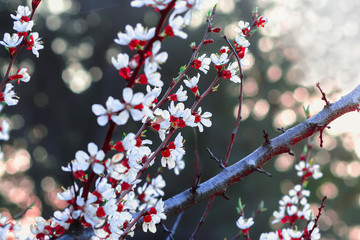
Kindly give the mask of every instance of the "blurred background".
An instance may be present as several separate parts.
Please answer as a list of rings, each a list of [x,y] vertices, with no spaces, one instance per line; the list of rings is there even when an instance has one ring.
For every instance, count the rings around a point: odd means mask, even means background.
[[[9,118],[12,124],[11,140],[2,144],[5,157],[0,163],[0,200],[1,212],[10,212],[14,215],[34,203],[34,207],[28,211],[22,221],[24,225],[34,223],[34,217],[41,215],[48,219],[56,209],[61,209],[67,205],[57,200],[56,193],[71,183],[70,176],[61,172],[61,167],[73,159],[76,151],[86,150],[88,142],[102,143],[108,128],[98,126],[90,105],[97,103],[104,104],[108,96],[120,98],[124,85],[110,59],[120,53],[129,51],[113,43],[118,31],[123,31],[126,24],[134,25],[139,22],[154,26],[159,16],[150,8],[132,9],[129,1],[115,0],[58,0],[42,2],[35,18],[34,31],[38,31],[44,42],[45,49],[41,51],[38,59],[30,52],[22,50],[17,59],[16,67],[27,67],[31,77],[31,82],[15,86],[15,90],[21,98],[18,105],[4,110],[1,116]],[[260,0],[256,1],[218,0],[218,9],[214,22],[231,38],[235,36],[233,30],[239,20],[251,21],[251,11],[258,5],[260,14],[269,18],[268,24],[251,38],[250,55],[251,65],[245,69],[243,117],[230,160],[233,163],[249,154],[263,143],[262,132],[266,128],[271,138],[279,135],[277,128],[289,128],[304,120],[303,107],[310,106],[310,113],[315,114],[325,106],[315,85],[318,81],[330,101],[335,101],[347,93],[359,83],[358,63],[360,58],[359,27],[359,16],[360,2],[354,0],[340,1]],[[319,147],[318,134],[311,139],[315,147],[312,153],[315,162],[321,165],[324,177],[309,184],[312,195],[309,199],[315,214],[324,195],[329,196],[319,223],[323,239],[360,239],[360,225],[359,221],[360,205],[359,183],[360,169],[360,131],[358,113],[350,113],[333,122],[330,129],[325,131],[323,148]],[[284,154],[270,161],[264,168],[274,176],[269,178],[263,174],[255,173],[229,188],[226,192],[230,199],[216,197],[207,218],[198,235],[198,239],[230,239],[240,231],[235,224],[238,216],[235,209],[240,196],[245,206],[245,216],[250,217],[262,199],[268,210],[257,217],[255,225],[250,230],[252,239],[257,239],[262,232],[269,232],[279,226],[271,225],[272,212],[278,209],[278,200],[300,181],[293,167],[299,159],[304,143],[300,143],[293,149],[295,157]],[[201,104],[204,111],[213,112],[212,127],[197,135],[198,141],[194,141],[193,129],[185,129],[183,135],[186,140],[185,170],[178,176],[167,170],[162,174],[167,181],[164,200],[192,186],[193,182],[194,147],[197,143],[203,182],[221,171],[209,157],[204,147],[209,147],[217,157],[224,159],[234,124],[239,90],[238,85],[221,79],[219,91],[211,95]],[[164,42],[161,48],[169,53],[169,59],[162,67],[162,80],[167,84],[177,73],[180,66],[186,64],[192,52],[187,46],[193,41],[199,42],[204,32],[205,14],[217,1],[207,0],[203,11],[194,14],[191,26],[186,30],[189,35],[188,39],[173,38]],[[207,205],[206,200],[185,212],[175,235],[175,239],[186,239],[192,234]],[[13,31],[10,13],[14,14],[19,4],[25,5],[30,2],[15,0],[0,0],[1,34]],[[204,47],[200,54],[217,52],[220,47],[226,44],[220,36],[214,34],[215,43]],[[9,62],[7,52],[3,49],[0,53],[0,72],[4,74]],[[136,232],[135,237],[150,239],[165,239],[160,226],[157,235]],[[116,138],[120,138],[122,132],[137,131],[138,124],[131,124],[116,130]],[[200,90],[204,90],[215,74],[213,69],[206,76],[202,76]],[[171,216],[164,224],[171,229],[176,216]],[[197,72],[191,71],[188,75],[193,76]]]

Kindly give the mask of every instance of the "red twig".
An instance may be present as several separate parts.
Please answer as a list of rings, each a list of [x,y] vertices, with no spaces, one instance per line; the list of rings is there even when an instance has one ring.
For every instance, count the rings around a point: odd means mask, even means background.
[[[237,62],[238,62],[240,79],[239,98],[239,105],[237,115],[237,119],[234,128],[232,132],[230,141],[226,155],[225,159],[224,160],[224,165],[227,166],[232,148],[240,123],[241,119],[242,119],[241,114],[242,110],[243,90],[243,77],[244,79],[243,71],[241,65],[241,60],[238,55],[237,55],[235,50],[231,43],[229,41],[226,35],[224,35],[224,38],[228,44],[232,51],[233,55],[235,55]]]
[[[128,225],[123,233],[119,239],[120,240],[126,239],[125,238],[126,236],[134,225],[138,222],[141,217],[145,214],[146,210],[147,209],[143,209],[131,223],[129,224]]]
[[[159,39],[159,35],[160,31],[162,28],[168,15],[174,6],[176,2],[176,0],[172,0],[168,5],[166,8],[161,11],[160,12],[161,15],[157,25],[156,28],[154,37],[151,39],[149,41],[145,47],[145,49],[139,53],[139,62],[132,75],[128,82],[127,87],[133,88],[132,87],[134,86],[135,80],[139,73],[144,63],[145,59],[145,54],[149,51],[150,51],[152,47],[154,42]]]
[[[322,200],[321,206],[318,209],[318,213],[315,219],[314,225],[313,226],[311,230],[307,232],[305,230],[302,236],[305,240],[309,240],[311,239],[311,235],[315,228],[318,227],[318,220],[320,219],[321,213],[324,207],[325,202],[327,198],[327,196],[325,195]]]
[[[200,228],[204,222],[212,205],[213,201],[215,197],[215,194],[211,196],[207,206],[204,212],[202,217],[201,217],[200,221],[192,235],[189,239],[191,240],[195,239],[196,236]]]
[[[327,107],[328,106],[330,105],[330,103],[327,99],[326,95],[325,94],[321,88],[319,83],[316,84],[316,85],[320,92],[321,92],[322,96],[322,98],[321,99],[325,101]]]

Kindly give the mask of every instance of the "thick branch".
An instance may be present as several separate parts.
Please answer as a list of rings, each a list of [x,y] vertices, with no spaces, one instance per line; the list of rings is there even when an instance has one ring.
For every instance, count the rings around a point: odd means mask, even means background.
[[[323,127],[328,125],[337,118],[348,112],[359,110],[360,98],[360,84],[350,93],[331,105],[332,106],[326,106],[322,111],[310,118],[285,132],[279,136],[273,139],[271,139],[269,144],[264,144],[247,156],[236,163],[224,169],[218,174],[212,178],[204,182],[196,189],[196,193],[192,193],[190,188],[185,191],[166,200],[165,203],[166,207],[165,212],[169,216],[182,211],[215,194],[221,194],[231,185],[239,181],[260,168],[272,158],[283,153],[288,153],[293,145],[323,129]]]

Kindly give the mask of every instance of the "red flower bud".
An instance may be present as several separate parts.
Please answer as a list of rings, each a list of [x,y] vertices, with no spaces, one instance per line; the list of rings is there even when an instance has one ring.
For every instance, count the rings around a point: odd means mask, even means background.
[[[219,27],[211,29],[212,32],[218,33],[222,30],[220,29],[222,28]]]
[[[204,44],[210,44],[214,42],[214,40],[212,39],[206,39],[205,41],[204,39]]]

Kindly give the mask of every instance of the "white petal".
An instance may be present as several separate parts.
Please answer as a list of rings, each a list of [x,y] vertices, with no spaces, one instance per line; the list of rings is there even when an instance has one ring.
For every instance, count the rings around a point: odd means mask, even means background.
[[[93,104],[92,106],[92,110],[95,115],[97,116],[102,115],[106,113],[106,109],[101,105],[99,104]]]
[[[128,121],[129,116],[129,112],[127,111],[122,111],[118,116],[119,121],[119,125],[123,125],[127,123],[126,122]]]
[[[138,121],[142,119],[144,115],[143,114],[140,110],[135,109],[131,109],[131,111],[130,109],[131,115],[134,121]]]
[[[96,157],[96,159],[101,161],[102,160],[103,160],[105,156],[105,152],[104,154],[103,150],[99,150],[101,151],[97,152]]]
[[[98,148],[96,144],[92,142],[91,141],[88,145],[88,152],[89,152],[91,156],[95,156],[97,154],[98,150]]]
[[[100,116],[97,118],[98,125],[99,124],[101,126],[105,126],[108,122],[108,116],[104,115]]]
[[[89,155],[85,152],[81,150],[77,151],[75,154],[75,158],[79,161],[85,161],[89,159]]]
[[[132,99],[131,101],[131,105],[135,106],[141,103],[142,103],[144,96],[144,94],[140,92],[134,94]]]
[[[122,125],[121,118],[120,120],[119,116],[113,115],[112,114],[111,119],[114,123],[118,125]]]
[[[211,127],[212,123],[211,120],[207,119],[202,119],[201,122],[204,126],[209,127]]]
[[[99,175],[103,173],[105,169],[106,168],[102,165],[98,163],[95,163],[93,166],[93,171],[97,174]]]
[[[129,103],[133,97],[133,90],[130,88],[124,88],[123,93],[123,98],[125,102]]]

